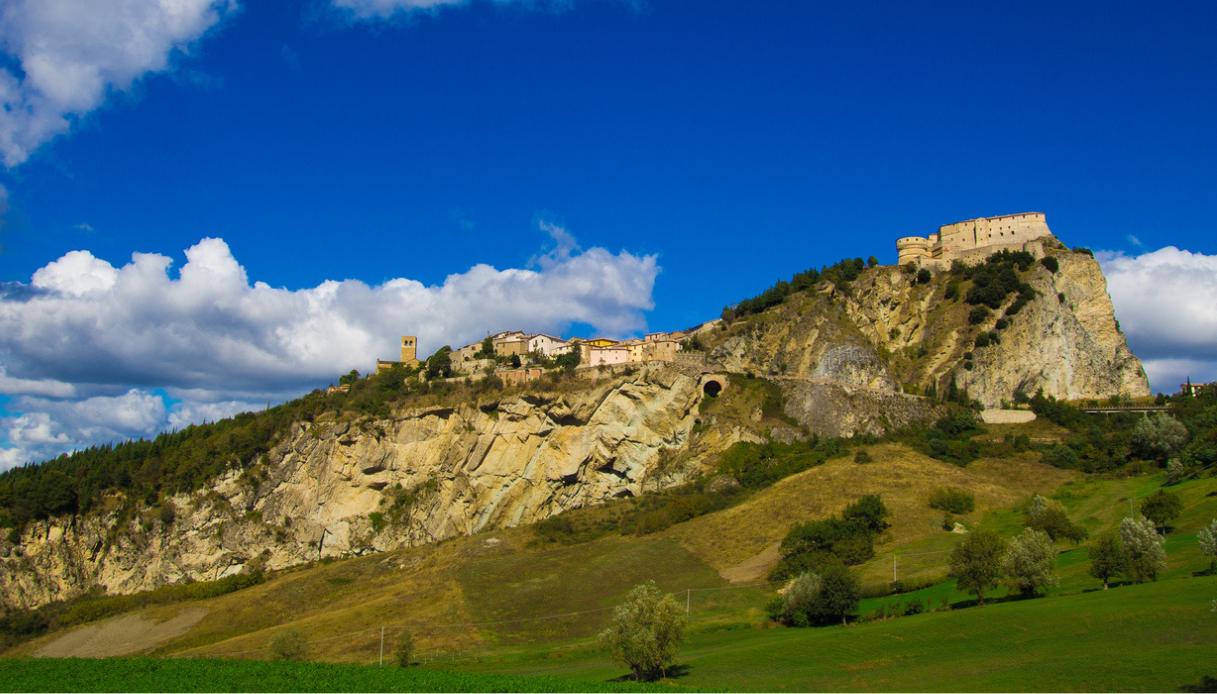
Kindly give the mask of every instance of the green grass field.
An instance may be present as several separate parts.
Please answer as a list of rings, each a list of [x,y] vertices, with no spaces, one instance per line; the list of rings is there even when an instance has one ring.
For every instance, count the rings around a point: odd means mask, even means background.
[[[449,672],[430,669],[308,663],[273,663],[253,661],[136,658],[132,659],[0,659],[0,691],[9,692],[160,692],[256,691],[261,692],[354,692],[387,691],[480,692],[507,691],[542,692],[655,691],[673,688],[659,684],[646,685],[630,682],[606,682],[541,676],[486,675],[464,672]]]
[[[772,691],[825,690],[954,691],[1172,691],[1216,673],[1217,617],[1210,602],[1217,598],[1217,577],[1175,579],[1146,584],[927,614],[848,626],[801,629],[743,627],[693,632],[678,661],[685,673],[674,681],[681,686],[697,689]],[[522,649],[468,663],[451,663],[445,667],[472,672],[511,675],[558,675],[603,681],[622,675],[622,669],[588,643],[569,646]]]

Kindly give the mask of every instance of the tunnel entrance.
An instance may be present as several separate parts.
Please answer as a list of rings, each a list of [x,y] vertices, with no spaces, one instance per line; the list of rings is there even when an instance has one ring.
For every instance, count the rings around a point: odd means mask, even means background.
[[[717,397],[722,390],[722,385],[719,381],[710,379],[706,381],[703,386],[703,392],[708,396],[712,398]]]

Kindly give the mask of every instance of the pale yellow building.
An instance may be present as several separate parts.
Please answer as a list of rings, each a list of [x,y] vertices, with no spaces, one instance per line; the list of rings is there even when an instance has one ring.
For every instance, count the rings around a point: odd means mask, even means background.
[[[1001,250],[1026,251],[1037,257],[1043,257],[1043,240],[1052,237],[1044,212],[1028,212],[1017,214],[978,218],[941,226],[937,232],[926,237],[908,236],[897,239],[898,264],[946,270],[954,262],[976,263]]]

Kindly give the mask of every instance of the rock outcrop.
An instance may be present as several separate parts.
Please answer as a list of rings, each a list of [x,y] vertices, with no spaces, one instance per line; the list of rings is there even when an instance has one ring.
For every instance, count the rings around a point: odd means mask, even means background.
[[[120,525],[114,512],[36,522],[26,529],[22,543],[0,558],[0,594],[7,606],[33,606],[75,596],[95,586],[113,593],[127,593],[181,581],[215,579],[256,567],[281,568],[325,557],[341,557],[424,543],[487,529],[531,523],[566,510],[682,481],[705,455],[736,440],[720,437],[705,451],[689,446],[702,392],[698,374],[674,368],[653,367],[596,382],[565,384],[561,392],[535,392],[455,405],[404,410],[387,419],[298,423],[251,471],[227,473],[202,491],[172,498],[176,516],[170,521],[151,511]],[[668,464],[676,451],[684,453],[681,466]]]
[[[706,333],[703,338],[712,347],[711,358],[725,368],[818,386],[800,391],[817,394],[814,400],[840,407],[835,417],[827,417],[821,408],[797,410],[798,397],[788,397],[788,412],[819,433],[850,433],[873,430],[897,393],[944,393],[952,384],[988,407],[999,407],[1020,392],[1031,395],[1039,391],[1059,399],[1098,399],[1121,395],[1136,397],[1149,395],[1147,377],[1118,327],[1101,268],[1090,254],[1049,248],[1060,268],[1054,273],[1038,262],[1022,274],[1037,296],[999,327],[1000,310],[975,326],[967,319],[970,308],[961,298],[967,283],[939,270],[927,284],[900,267],[870,268],[847,287],[826,286],[819,292],[793,295],[780,306]],[[1000,335],[997,343],[977,347],[980,333]],[[897,416],[892,422],[908,421],[908,416]],[[948,299],[952,283],[956,296]]]

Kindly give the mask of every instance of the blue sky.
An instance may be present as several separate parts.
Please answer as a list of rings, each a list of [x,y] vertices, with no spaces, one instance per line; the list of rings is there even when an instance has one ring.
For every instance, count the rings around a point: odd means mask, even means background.
[[[396,277],[416,281],[402,296],[370,294],[365,304],[386,310],[382,337],[357,336],[308,362],[307,380],[374,358],[429,310],[465,316],[418,330],[426,343],[455,340],[517,315],[451,296],[466,284],[510,293],[521,272],[534,272],[558,288],[609,273],[609,297],[583,286],[577,302],[536,310],[535,328],[620,332],[688,326],[796,271],[854,255],[894,262],[893,238],[973,216],[1041,209],[1066,243],[1113,251],[1126,292],[1143,298],[1156,272],[1175,281],[1154,308],[1175,304],[1179,319],[1202,325],[1201,339],[1138,335],[1139,315],[1125,315],[1113,280],[1119,315],[1143,359],[1158,361],[1157,381],[1217,378],[1217,323],[1208,298],[1217,297],[1217,127],[1217,7],[1210,3],[953,3],[633,2],[444,2],[430,10],[413,9],[419,0],[312,0],[297,2],[179,0],[186,21],[168,25],[147,0],[0,0],[0,98],[26,111],[0,120],[2,221],[0,276],[10,294],[39,286],[33,275],[72,251],[86,251],[44,273],[43,290],[81,292],[80,277],[99,277],[104,290],[136,251],[171,257],[170,278],[187,263],[183,252],[211,236],[195,264],[290,292],[317,288],[329,280],[358,280],[373,288]],[[95,362],[75,351],[24,348],[0,343],[9,412],[45,412],[47,428],[23,436],[73,442],[92,436],[63,424],[89,398],[129,398],[164,392],[162,409],[128,425],[222,411],[299,391],[304,384],[282,375],[242,389],[218,375],[242,355],[238,345],[172,352],[177,362],[146,369],[147,356],[103,349],[111,357]],[[252,321],[247,297],[243,317],[176,310],[190,301],[225,305],[192,293],[158,318],[142,303],[147,319],[178,336]],[[362,285],[350,284],[342,325],[374,325],[375,317],[354,318]],[[236,372],[258,374],[270,355],[260,353]],[[100,436],[133,433],[120,422],[92,428]],[[69,19],[48,20],[46,5],[68,9]],[[383,309],[405,299],[417,302],[414,312]],[[1179,309],[1178,292],[1202,298]],[[144,50],[121,51],[136,36]],[[1187,253],[1152,255],[1172,245]]]

